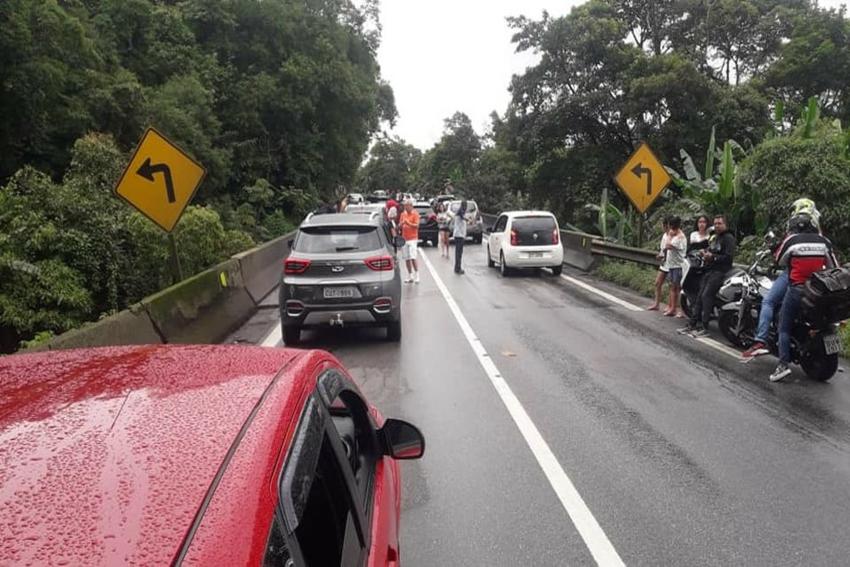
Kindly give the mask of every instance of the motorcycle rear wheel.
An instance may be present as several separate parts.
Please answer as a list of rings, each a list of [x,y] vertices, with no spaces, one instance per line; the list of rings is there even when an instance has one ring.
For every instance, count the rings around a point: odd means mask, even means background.
[[[825,382],[831,379],[837,371],[839,360],[838,354],[826,355],[822,342],[818,346],[812,351],[807,352],[800,360],[800,365],[808,377],[813,380]]]

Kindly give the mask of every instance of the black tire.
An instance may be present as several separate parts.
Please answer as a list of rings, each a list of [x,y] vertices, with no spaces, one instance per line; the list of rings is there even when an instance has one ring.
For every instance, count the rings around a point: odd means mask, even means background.
[[[552,267],[552,272],[555,277],[559,276],[562,274],[563,266],[561,265],[557,265],[559,266]]]
[[[500,272],[503,277],[509,276],[512,270],[507,266],[503,252],[500,252]]]
[[[401,320],[400,320],[389,323],[386,328],[387,330],[387,340],[391,342],[400,342],[402,334]]]
[[[827,355],[824,350],[822,341],[819,341],[819,346],[812,351],[805,353],[800,362],[801,367],[810,379],[818,381],[825,382],[831,379],[837,371],[839,360],[838,354]]]
[[[495,263],[492,259],[489,244],[487,246],[487,264],[488,268],[493,268],[495,267]]]
[[[483,241],[483,236],[482,234],[478,234],[473,236],[473,242],[480,245]]]
[[[734,330],[738,324],[738,311],[722,311],[718,320],[718,325],[723,336],[734,346],[741,348],[748,348],[752,342],[747,336],[745,331],[744,336],[737,336]]]
[[[298,327],[283,327],[283,334],[284,344],[288,346],[294,346],[299,344],[301,339],[301,329]]]

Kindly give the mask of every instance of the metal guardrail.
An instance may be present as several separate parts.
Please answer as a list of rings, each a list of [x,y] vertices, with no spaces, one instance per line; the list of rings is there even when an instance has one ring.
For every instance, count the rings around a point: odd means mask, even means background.
[[[578,266],[583,269],[587,269],[584,265],[591,263],[579,259],[583,257],[589,260],[594,256],[611,258],[657,267],[658,263],[655,251],[625,246],[612,243],[605,240],[600,236],[582,232],[561,230],[562,240],[567,258],[574,257],[575,261],[566,261],[570,264],[583,264]],[[485,226],[492,226],[499,215],[481,212]]]

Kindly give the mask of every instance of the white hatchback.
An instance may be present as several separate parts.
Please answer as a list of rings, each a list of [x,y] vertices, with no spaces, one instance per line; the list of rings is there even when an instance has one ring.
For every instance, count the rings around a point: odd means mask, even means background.
[[[563,260],[563,252],[557,220],[553,214],[545,211],[513,211],[500,214],[492,228],[488,229],[489,237],[487,245],[488,267],[495,267],[498,263],[503,276],[515,268],[551,268],[555,275],[561,275]]]

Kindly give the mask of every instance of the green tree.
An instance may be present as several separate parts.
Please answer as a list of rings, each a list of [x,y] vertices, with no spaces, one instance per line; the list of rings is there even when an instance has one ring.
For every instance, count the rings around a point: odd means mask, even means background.
[[[362,191],[369,193],[379,190],[386,190],[392,192],[409,192],[413,190],[415,181],[414,174],[422,157],[422,152],[399,138],[386,138],[378,139],[369,150],[369,159],[359,171],[355,180],[355,186]]]

